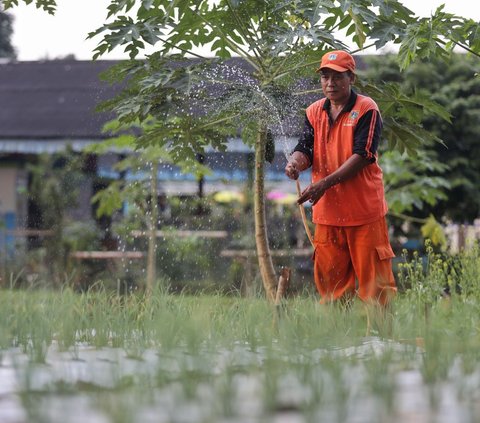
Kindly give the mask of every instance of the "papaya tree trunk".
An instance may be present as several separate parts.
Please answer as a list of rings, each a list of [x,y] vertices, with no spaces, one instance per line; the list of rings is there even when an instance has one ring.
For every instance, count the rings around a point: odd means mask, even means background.
[[[266,127],[262,125],[258,132],[255,147],[255,169],[254,192],[255,237],[256,243],[257,255],[263,284],[267,298],[270,302],[274,302],[276,290],[276,276],[270,250],[268,243],[268,237],[266,220],[264,187],[265,167],[265,152],[267,136],[267,132]]]
[[[146,294],[151,295],[152,294],[156,278],[156,261],[157,239],[156,235],[158,215],[157,194],[157,183],[158,163],[156,162],[152,162],[151,173],[151,184],[150,219],[147,219],[148,223],[148,241],[147,264],[146,289]]]

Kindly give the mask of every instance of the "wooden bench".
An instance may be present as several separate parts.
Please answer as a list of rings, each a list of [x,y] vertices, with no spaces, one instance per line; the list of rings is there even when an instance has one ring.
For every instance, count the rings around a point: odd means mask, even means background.
[[[292,257],[290,256],[299,257],[307,257],[312,255],[313,253],[312,249],[308,248],[303,249],[288,249],[270,250],[272,257]],[[256,257],[256,250],[241,250],[230,249],[221,251],[220,256],[222,257],[241,258],[245,258]]]
[[[182,238],[191,237],[214,238],[228,238],[228,231],[220,231],[198,230],[169,230],[165,231],[161,230],[156,230],[156,237],[161,238],[177,237]],[[135,230],[130,233],[134,237],[148,237],[149,235],[148,231]]]
[[[70,253],[70,257],[74,258],[78,260],[93,259],[105,260],[118,259],[140,259],[145,257],[145,253],[137,251],[77,251]]]

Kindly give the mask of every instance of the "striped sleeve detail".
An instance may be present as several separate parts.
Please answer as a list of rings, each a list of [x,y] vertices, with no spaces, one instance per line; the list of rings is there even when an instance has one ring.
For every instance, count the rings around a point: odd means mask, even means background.
[[[376,159],[376,155],[379,142],[381,136],[382,126],[383,126],[381,118],[377,110],[372,109],[366,112],[359,120],[356,126],[354,134],[354,138],[353,153],[358,154],[374,162]]]
[[[375,111],[374,110],[370,124],[370,128],[365,148],[367,155],[366,157],[371,160],[373,156],[371,149],[372,144],[375,130],[375,125],[377,118],[377,112]]]
[[[307,156],[310,161],[310,164],[313,163],[313,158],[314,136],[314,129],[306,115],[303,129],[297,144],[294,149],[293,152],[297,151],[301,152]]]

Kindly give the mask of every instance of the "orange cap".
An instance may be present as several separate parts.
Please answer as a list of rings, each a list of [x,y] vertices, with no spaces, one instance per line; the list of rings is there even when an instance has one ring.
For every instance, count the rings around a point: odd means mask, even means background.
[[[350,71],[355,74],[355,61],[353,57],[348,53],[341,50],[329,52],[323,55],[320,65],[319,69],[317,69],[317,72],[324,68],[329,68],[339,72],[343,72]]]

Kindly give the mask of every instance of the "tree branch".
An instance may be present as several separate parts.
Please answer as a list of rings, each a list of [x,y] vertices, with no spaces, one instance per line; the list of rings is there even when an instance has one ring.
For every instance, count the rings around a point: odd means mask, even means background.
[[[400,213],[389,211],[388,214],[390,216],[402,219],[408,221],[416,223],[422,223],[420,224],[426,223],[427,219],[425,218],[418,218]]]
[[[207,58],[191,51],[186,49],[184,49],[162,38],[158,37],[159,41],[163,42],[164,44],[168,45],[185,53],[201,59],[206,60]]]
[[[231,4],[230,0],[226,0],[229,9],[237,23],[239,28],[238,29],[242,36],[248,44],[251,50],[257,59],[261,59],[261,54],[257,51],[256,46],[255,40],[250,37],[249,32],[249,28],[244,26],[238,15],[235,10]]]
[[[211,24],[208,20],[196,11],[193,11],[198,17],[212,29],[212,31],[218,32],[233,51],[238,54],[254,67],[258,72],[260,69],[258,64],[251,60],[250,56],[247,52],[234,42],[220,29],[216,26]]]

